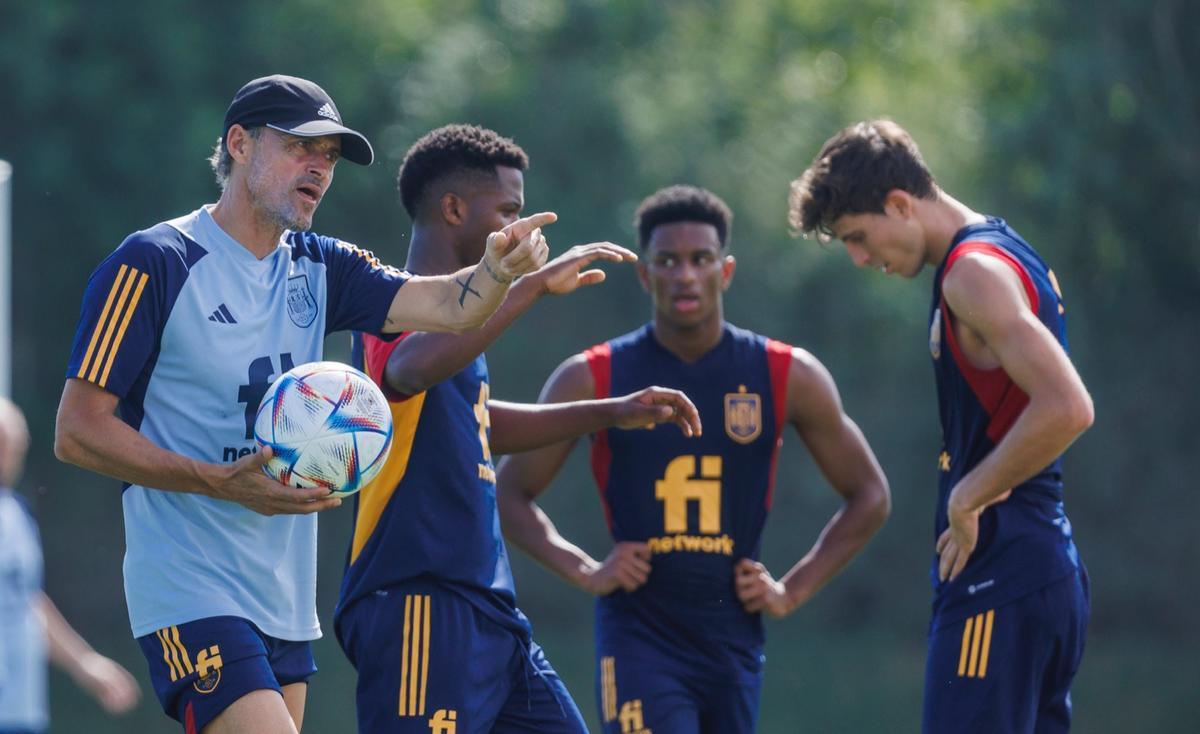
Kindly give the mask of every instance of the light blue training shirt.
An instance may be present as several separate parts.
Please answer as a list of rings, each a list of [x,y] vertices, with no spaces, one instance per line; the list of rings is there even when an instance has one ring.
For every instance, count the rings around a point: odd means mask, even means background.
[[[370,253],[338,240],[306,232],[284,232],[276,251],[261,260],[223,231],[205,208],[129,236],[91,275],[86,291],[66,377],[86,380],[118,396],[120,417],[157,446],[208,463],[230,463],[256,449],[252,431],[255,412],[271,382],[293,366],[322,359],[325,334],[342,330],[381,331],[394,295],[410,275],[381,263]],[[247,619],[268,635],[286,640],[310,640],[321,636],[316,612],[317,520],[315,515],[262,516],[239,504],[198,495],[127,484],[122,495],[126,538],[125,589],[133,636],[203,618],[228,615]]]

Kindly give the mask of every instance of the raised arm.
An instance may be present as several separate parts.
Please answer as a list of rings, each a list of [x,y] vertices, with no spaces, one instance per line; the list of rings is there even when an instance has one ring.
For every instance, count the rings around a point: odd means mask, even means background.
[[[592,594],[603,595],[621,588],[631,592],[646,582],[650,572],[648,545],[641,543],[617,543],[603,564],[560,535],[552,521],[535,501],[548,487],[561,468],[575,443],[575,438],[534,450],[507,457],[498,467],[497,500],[503,529],[506,537],[544,566],[578,587]],[[577,354],[562,364],[548,380],[539,399],[540,403],[558,403],[594,399],[595,385],[585,357]]]
[[[230,465],[209,464],[160,448],[114,414],[118,403],[117,396],[86,380],[71,377],[65,384],[56,420],[55,453],[60,460],[130,483],[167,491],[188,492],[239,503],[263,515],[311,513],[340,505],[340,499],[328,498],[328,490],[322,488],[302,489],[288,487],[271,479],[260,471],[270,457],[269,449],[248,455]]]
[[[1033,312],[1018,275],[1007,265],[990,255],[970,253],[959,259],[943,281],[943,295],[955,318],[981,344],[983,353],[997,364],[1029,398],[1027,406],[995,448],[952,489],[948,502],[949,527],[938,540],[940,578],[955,578],[963,569],[977,542],[978,518],[984,509],[1047,466],[1094,422],[1093,403],[1082,381],[1060,343]]]
[[[793,349],[787,388],[787,420],[797,431],[830,486],[842,497],[843,505],[828,522],[812,547],[778,582],[774,580],[763,564],[746,559],[739,561],[736,574],[737,591],[744,607],[751,612],[764,611],[777,618],[785,616],[809,600],[831,579],[845,567],[883,525],[890,511],[890,495],[886,478],[860,429],[844,411],[835,383],[823,365],[805,350]]]
[[[557,220],[555,213],[544,212],[523,218],[488,236],[484,256],[478,264],[449,275],[429,276],[414,276],[395,294],[382,331],[390,333],[405,331],[438,331],[459,333],[482,326],[501,304],[510,286],[517,277],[536,270],[546,263],[549,249],[540,228]]]
[[[460,334],[419,332],[408,335],[390,354],[384,372],[384,378],[390,387],[403,395],[414,395],[452,376],[466,367],[544,294],[561,295],[570,293],[581,287],[601,283],[605,278],[604,271],[597,269],[584,270],[599,261],[620,263],[636,261],[636,254],[622,247],[608,242],[599,242],[574,247],[536,271],[520,278],[511,288],[499,309],[480,329]],[[400,292],[411,286],[411,281]]]

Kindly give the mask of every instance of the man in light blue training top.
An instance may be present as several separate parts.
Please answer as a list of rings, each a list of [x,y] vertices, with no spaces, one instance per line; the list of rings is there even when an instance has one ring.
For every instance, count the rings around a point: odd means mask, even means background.
[[[0,397],[0,734],[35,734],[48,728],[47,662],[48,658],[66,672],[109,713],[122,714],[135,706],[141,694],[132,675],[119,664],[95,651],[66,621],[42,588],[42,551],[37,527],[20,496],[12,490],[21,472],[29,441],[25,420],[16,405]]]
[[[252,80],[237,93],[229,107],[212,163],[223,192],[218,202],[129,236],[93,273],[86,289],[58,415],[56,453],[64,460],[122,480],[126,535],[125,586],[133,633],[140,641],[163,709],[190,732],[292,733],[302,726],[307,679],[315,670],[309,642],[320,635],[315,606],[316,512],[340,505],[323,489],[299,490],[274,482],[260,472],[269,452],[256,453],[252,433],[253,416],[272,379],[295,365],[322,359],[325,334],[343,329],[389,334],[403,330],[462,331],[480,326],[500,304],[513,278],[544,264],[548,249],[539,227],[556,219],[551,213],[530,216],[489,235],[480,263],[445,276],[420,277],[381,264],[369,251],[307,231],[341,157],[366,166],[374,156],[366,137],[344,126],[331,97],[311,81],[279,75]]]

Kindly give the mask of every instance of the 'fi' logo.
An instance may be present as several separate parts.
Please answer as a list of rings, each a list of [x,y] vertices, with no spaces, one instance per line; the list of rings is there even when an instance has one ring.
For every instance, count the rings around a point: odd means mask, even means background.
[[[195,690],[200,693],[207,694],[215,690],[221,679],[221,669],[223,664],[218,645],[213,645],[208,648],[199,652],[196,659],[195,669],[198,677],[193,685]]]
[[[454,710],[438,709],[427,723],[432,734],[456,734],[456,728],[457,712]]]
[[[639,698],[625,702],[621,707],[619,717],[618,716],[622,734],[652,734],[650,730],[644,728],[644,723],[642,702]]]

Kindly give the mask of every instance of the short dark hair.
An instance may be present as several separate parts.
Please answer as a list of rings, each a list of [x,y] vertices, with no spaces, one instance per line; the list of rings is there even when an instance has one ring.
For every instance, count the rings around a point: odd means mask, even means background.
[[[832,237],[831,224],[844,214],[881,213],[889,190],[900,189],[920,198],[932,198],[936,191],[936,184],[913,139],[901,126],[891,120],[880,119],[860,122],[843,129],[825,143],[807,170],[791,184],[789,200],[789,223],[798,234],[817,233],[823,240]]]
[[[232,167],[233,160],[225,144],[224,136],[218,138],[213,151],[208,160],[213,170],[216,180],[222,191],[226,188]],[[262,136],[263,125],[245,128],[249,137],[256,140]]]
[[[654,229],[661,225],[682,222],[697,222],[710,224],[716,228],[721,247],[725,249],[732,224],[733,214],[727,204],[711,191],[691,185],[674,185],[656,191],[641,202],[635,214],[634,222],[640,247],[644,250],[648,244]]]
[[[528,157],[524,150],[512,140],[489,129],[474,125],[450,124],[428,132],[410,147],[399,169],[397,181],[402,203],[409,215],[415,219],[433,183],[449,175],[474,172],[495,176],[495,166],[504,166],[525,170],[528,166]]]

